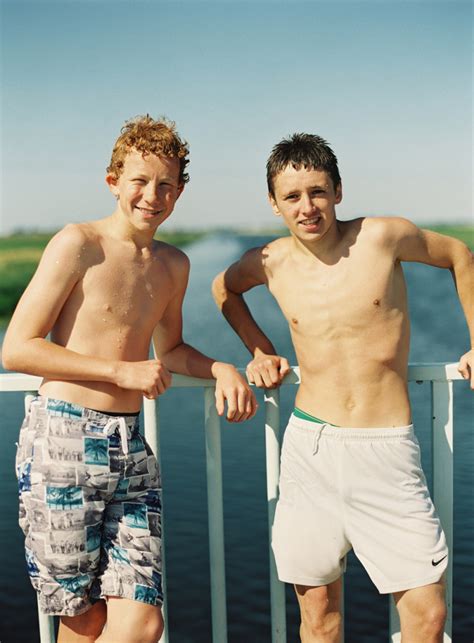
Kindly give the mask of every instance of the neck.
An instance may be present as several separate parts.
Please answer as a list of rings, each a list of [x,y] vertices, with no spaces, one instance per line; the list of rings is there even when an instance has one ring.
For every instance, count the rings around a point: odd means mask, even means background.
[[[158,226],[149,228],[142,230],[138,229],[130,223],[128,219],[124,216],[119,207],[118,207],[111,216],[106,219],[107,228],[110,235],[120,240],[133,243],[138,248],[151,247]]]
[[[342,239],[342,234],[340,222],[335,219],[323,236],[312,241],[305,241],[293,235],[293,241],[297,251],[307,256],[311,255],[319,260],[323,263],[328,264],[332,264],[340,258],[340,243]]]

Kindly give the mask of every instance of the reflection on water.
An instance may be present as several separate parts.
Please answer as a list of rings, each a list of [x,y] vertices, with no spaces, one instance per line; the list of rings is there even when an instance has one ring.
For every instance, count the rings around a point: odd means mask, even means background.
[[[163,481],[164,485],[170,630],[172,643],[207,643],[211,642],[209,587],[204,436],[202,427],[203,401],[199,390],[170,390],[161,400]],[[222,425],[229,643],[270,642],[267,533],[263,415],[261,409],[256,418],[242,426]],[[0,395],[0,409],[3,435],[0,468],[3,492],[0,496],[0,569],[12,571],[0,575],[0,639],[2,643],[35,641],[36,604],[26,576],[21,534],[16,524],[16,483],[13,472],[14,448],[22,412],[22,395],[10,393]],[[244,366],[249,356],[213,304],[209,288],[213,277],[248,248],[263,243],[269,239],[221,235],[204,239],[187,249],[193,267],[184,306],[185,339],[207,354]],[[449,272],[409,263],[405,268],[409,291],[412,320],[412,340],[411,361],[456,361],[467,345],[468,335]],[[454,641],[467,641],[472,639],[472,596],[474,592],[474,555],[472,544],[474,517],[471,489],[473,485],[474,437],[468,421],[473,409],[472,397],[465,382],[455,385],[455,474]],[[351,556],[346,579],[346,641],[387,641],[387,599],[379,596],[355,558]],[[294,360],[287,327],[272,297],[262,287],[248,295],[248,300],[258,322],[272,338],[279,351]],[[430,479],[430,452],[429,435],[430,397],[429,384],[413,385],[411,391],[417,433],[422,444],[424,466]],[[289,589],[288,641],[297,641],[297,612],[292,593]],[[294,392],[287,386],[282,393],[283,419],[290,414]]]

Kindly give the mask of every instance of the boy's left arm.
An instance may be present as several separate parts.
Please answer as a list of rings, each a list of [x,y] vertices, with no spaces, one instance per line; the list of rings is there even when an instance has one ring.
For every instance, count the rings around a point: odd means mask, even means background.
[[[467,246],[460,240],[428,230],[421,229],[409,221],[402,219],[393,219],[397,259],[410,262],[414,261],[450,270],[452,274],[469,329],[471,342],[471,349],[460,358],[459,369],[464,378],[471,380],[471,388],[474,389],[474,304],[473,300],[474,286],[474,260],[473,255]]]
[[[153,342],[156,355],[170,371],[199,378],[216,379],[216,407],[219,415],[223,416],[225,409],[225,402],[227,402],[227,420],[231,422],[239,422],[249,419],[255,415],[257,408],[256,399],[246,380],[239,373],[233,365],[213,360],[183,341],[182,330],[183,325],[182,316],[182,307],[189,276],[189,262],[187,257],[181,257],[179,263],[172,268],[175,290],[161,319],[156,326],[153,336]]]

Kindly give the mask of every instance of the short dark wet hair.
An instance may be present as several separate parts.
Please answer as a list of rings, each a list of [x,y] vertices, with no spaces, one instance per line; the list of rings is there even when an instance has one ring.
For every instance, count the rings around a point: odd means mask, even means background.
[[[301,167],[309,169],[323,170],[327,172],[331,178],[335,190],[341,183],[341,179],[336,156],[326,141],[321,136],[305,133],[295,133],[274,146],[267,162],[267,184],[269,194],[274,198],[274,178],[290,164],[298,171]]]

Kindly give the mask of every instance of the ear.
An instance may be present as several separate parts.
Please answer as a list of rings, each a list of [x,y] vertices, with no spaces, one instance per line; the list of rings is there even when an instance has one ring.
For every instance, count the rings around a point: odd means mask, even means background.
[[[271,193],[268,193],[268,199],[271,206],[275,215],[277,216],[281,216],[278,206],[274,197]]]
[[[336,189],[335,194],[336,200],[335,198],[335,203],[338,204],[342,201],[343,196],[342,187],[342,183],[339,183],[338,187]]]
[[[178,191],[177,195],[176,200],[180,197],[183,191],[184,191],[185,185],[184,183],[180,183],[178,187]]]
[[[105,180],[109,188],[113,195],[117,198],[119,197],[118,180],[115,176],[111,174],[107,174]]]

